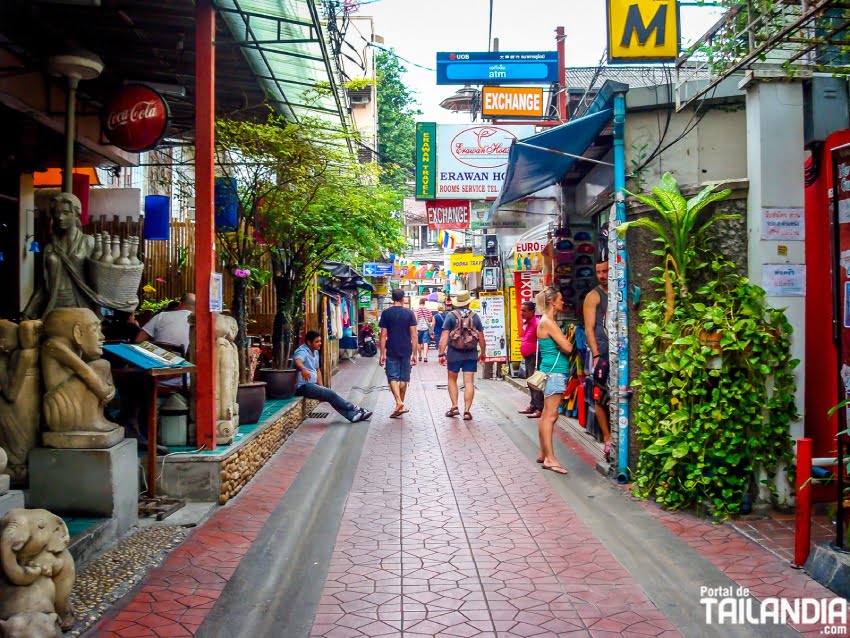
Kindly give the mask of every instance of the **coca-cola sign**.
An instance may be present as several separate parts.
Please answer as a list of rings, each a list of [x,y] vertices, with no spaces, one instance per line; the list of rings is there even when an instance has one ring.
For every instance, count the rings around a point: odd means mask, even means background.
[[[454,137],[451,143],[451,154],[460,162],[468,166],[479,168],[498,168],[507,165],[511,145],[516,136],[505,128],[490,126],[477,126],[463,130]]]
[[[142,85],[133,84],[124,86],[109,99],[103,111],[102,122],[105,135],[113,145],[130,152],[141,152],[154,148],[167,132],[169,124],[169,112],[168,105],[159,93],[152,88]]]

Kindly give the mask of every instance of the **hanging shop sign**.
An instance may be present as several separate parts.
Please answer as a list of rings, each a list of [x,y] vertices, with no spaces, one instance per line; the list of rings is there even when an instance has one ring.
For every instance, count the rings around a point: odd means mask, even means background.
[[[375,291],[375,295],[380,297],[390,295],[390,287],[389,283],[374,283]]]
[[[456,230],[469,228],[471,220],[472,209],[470,200],[443,200],[439,201],[430,201],[426,202],[427,223],[430,230]]]
[[[493,291],[499,288],[500,279],[499,274],[500,269],[498,267],[491,266],[483,268],[482,285],[483,289],[487,291]]]
[[[154,148],[165,135],[169,127],[170,115],[167,103],[159,93],[148,86],[137,84],[132,84],[124,86],[110,97],[102,112],[102,123],[104,132],[110,143],[125,151],[137,153]]]
[[[479,294],[480,310],[479,314],[483,325],[486,346],[485,353],[485,362],[507,362],[508,346],[506,337],[505,314],[505,298],[501,292],[483,292]]]
[[[534,135],[534,126],[438,125],[436,138],[437,162],[436,199],[495,199],[501,190],[505,177],[510,149],[514,140]]]
[[[506,87],[484,86],[482,90],[482,116],[542,117],[544,113],[543,96],[543,89],[539,87]]]
[[[680,39],[680,26],[678,4],[677,0],[606,0],[607,10],[608,42],[608,63],[661,62],[674,62],[678,56]]]
[[[477,256],[470,253],[460,253],[450,255],[450,270],[453,274],[472,273],[480,272],[483,264],[484,256]]]
[[[514,248],[514,266],[516,271],[540,271],[543,267],[543,252],[547,242],[537,241],[523,241],[516,244]]]
[[[358,306],[361,308],[369,308],[372,304],[372,292],[367,289],[361,289],[358,294]]]
[[[550,84],[558,81],[558,51],[538,52],[438,52],[436,61],[437,85],[490,84]]]
[[[416,155],[416,169],[415,174],[416,182],[415,199],[421,199],[425,200],[434,199],[436,194],[436,183],[435,179],[437,167],[436,160],[436,136],[437,127],[435,123],[420,122],[416,124],[415,133]]]
[[[393,275],[394,265],[393,263],[374,262],[366,262],[363,266],[363,275],[370,277],[389,277]]]

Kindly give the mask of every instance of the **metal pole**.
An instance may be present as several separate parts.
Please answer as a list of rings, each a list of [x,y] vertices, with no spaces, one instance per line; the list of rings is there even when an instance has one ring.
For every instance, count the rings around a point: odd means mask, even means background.
[[[558,100],[559,116],[562,123],[566,122],[569,118],[567,108],[568,97],[566,84],[565,49],[565,29],[562,25],[556,28],[556,40],[558,56],[559,86]]]
[[[794,559],[791,566],[795,568],[802,568],[808,558],[811,538],[811,507],[812,491],[811,486],[812,470],[812,438],[803,438],[797,440],[796,502],[795,525],[795,546]]]
[[[73,193],[73,179],[74,153],[76,133],[75,115],[76,103],[76,91],[79,80],[75,77],[68,77],[68,87],[66,95],[65,130],[66,143],[65,150],[64,164],[62,176],[62,191],[65,193]]]
[[[195,363],[197,369],[195,386],[197,442],[210,450],[216,448],[214,339],[213,318],[210,308],[210,283],[214,262],[214,235],[213,214],[214,208],[215,66],[214,38],[215,28],[215,14],[210,0],[197,0],[195,8],[196,34],[196,57],[195,62],[196,102],[195,124],[196,134],[196,165],[195,282],[196,303],[195,316],[196,344]]]
[[[617,305],[617,334],[614,342],[618,344],[618,408],[617,412],[618,436],[618,464],[617,481],[622,484],[629,482],[629,402],[630,398],[629,379],[628,299],[628,261],[625,241],[617,236],[616,241],[617,250],[616,267],[617,278],[614,283],[615,301]],[[614,96],[614,184],[616,221],[618,225],[626,222],[625,200],[626,170],[624,144],[625,117],[626,113],[625,92],[618,92]],[[608,427],[613,430],[613,423]]]

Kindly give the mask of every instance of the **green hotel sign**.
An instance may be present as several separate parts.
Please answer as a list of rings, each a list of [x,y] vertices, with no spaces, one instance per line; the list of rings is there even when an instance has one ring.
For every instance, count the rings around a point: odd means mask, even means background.
[[[415,198],[419,200],[432,200],[436,198],[436,123],[428,123],[418,122],[416,126],[416,185]]]

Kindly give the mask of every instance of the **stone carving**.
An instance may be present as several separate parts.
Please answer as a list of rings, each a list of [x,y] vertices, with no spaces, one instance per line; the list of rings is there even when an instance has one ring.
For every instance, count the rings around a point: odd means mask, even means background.
[[[45,339],[41,355],[45,389],[44,400],[44,427],[43,442],[46,447],[61,448],[109,448],[124,439],[124,429],[104,418],[103,407],[114,397],[115,391],[109,362],[101,359],[103,336],[100,322],[92,311],[82,308],[62,308],[51,311],[44,320]]]
[[[32,319],[45,317],[51,310],[58,308],[87,308],[94,310],[101,306],[127,312],[133,312],[138,304],[136,292],[143,270],[142,264],[116,266],[91,259],[95,256],[112,255],[112,248],[104,241],[96,243],[94,237],[83,233],[81,219],[81,204],[77,197],[68,193],[59,193],[51,199],[49,210],[52,223],[52,236],[44,251],[44,261],[43,282],[30,299],[24,312],[25,317]],[[119,243],[118,252],[120,257],[121,251]]]
[[[216,380],[217,432],[217,445],[229,445],[233,440],[239,424],[239,409],[236,399],[239,377],[239,361],[238,352],[235,342],[238,326],[236,320],[232,317],[216,313],[215,318],[216,356],[217,375]]]
[[[13,485],[25,484],[27,479],[27,454],[37,445],[41,407],[41,376],[39,362],[39,351],[42,321],[22,321],[20,325],[0,319],[0,447],[5,448],[9,458],[9,472]]]
[[[62,638],[63,634],[59,624],[58,615],[54,613],[47,614],[38,612],[16,614],[7,620],[0,620],[0,634],[6,638]]]
[[[74,614],[71,603],[71,592],[75,578],[75,565],[68,548],[70,539],[67,527],[61,518],[44,509],[13,509],[0,519],[0,566],[0,619],[9,619],[18,614],[39,612],[45,614],[57,613],[62,629],[68,629],[74,624]]]

